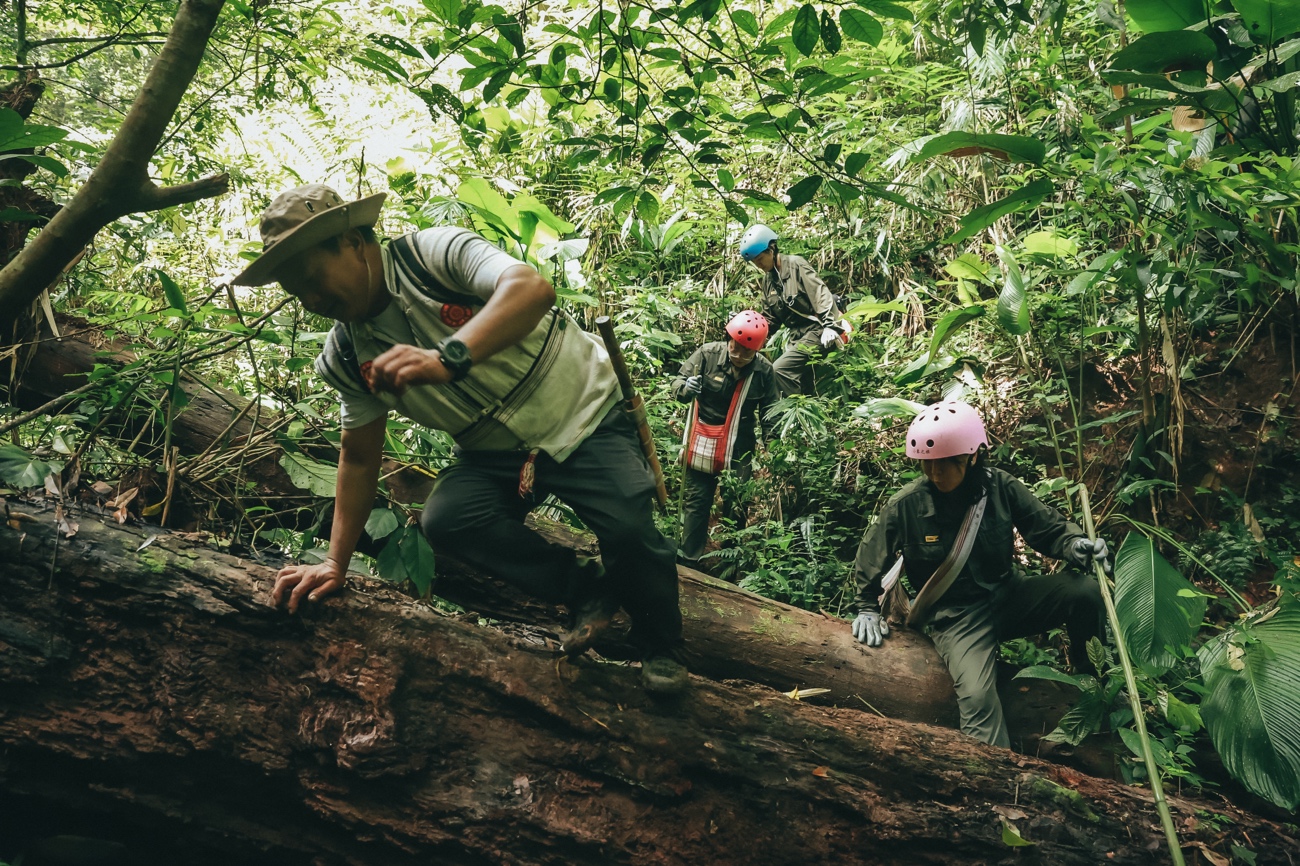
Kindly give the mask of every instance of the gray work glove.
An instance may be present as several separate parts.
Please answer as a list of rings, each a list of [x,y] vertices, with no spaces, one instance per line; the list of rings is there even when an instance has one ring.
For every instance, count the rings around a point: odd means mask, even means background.
[[[687,378],[684,385],[684,392],[682,402],[688,402],[697,397],[702,393],[704,384],[702,375],[694,375]]]
[[[856,640],[871,647],[881,646],[884,636],[888,635],[890,630],[887,622],[878,612],[864,611],[859,613],[852,625],[852,633]]]
[[[1106,575],[1113,576],[1113,565],[1111,561],[1107,544],[1103,539],[1099,538],[1094,541],[1086,537],[1079,537],[1069,543],[1065,552],[1067,561],[1087,572],[1091,572],[1091,565],[1094,560],[1100,563]]]
[[[820,336],[820,345],[822,349],[830,349],[838,343],[839,337],[839,332],[832,328],[824,328]]]

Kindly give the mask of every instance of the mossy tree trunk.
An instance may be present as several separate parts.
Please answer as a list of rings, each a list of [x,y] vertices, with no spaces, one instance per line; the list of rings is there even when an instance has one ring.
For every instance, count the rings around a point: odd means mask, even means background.
[[[532,627],[484,628],[475,617],[448,616],[387,590],[359,587],[296,619],[266,606],[273,569],[191,545],[181,537],[110,525],[84,513],[73,538],[57,537],[53,521],[30,505],[11,504],[10,525],[0,529],[0,791],[0,837],[16,848],[31,831],[92,829],[133,849],[136,862],[324,864],[513,863],[910,864],[1164,862],[1149,798],[1143,792],[975,742],[950,730],[799,703],[762,687],[721,684],[696,676],[685,699],[657,704],[645,696],[630,665],[558,660],[545,634]],[[1218,804],[1175,800],[1172,806],[1188,837],[1226,855],[1232,843],[1250,848],[1264,865],[1287,864],[1298,843],[1273,823]],[[1014,850],[1003,840],[1007,824],[1034,845]],[[1227,814],[1227,824],[1200,821],[1209,813]]]

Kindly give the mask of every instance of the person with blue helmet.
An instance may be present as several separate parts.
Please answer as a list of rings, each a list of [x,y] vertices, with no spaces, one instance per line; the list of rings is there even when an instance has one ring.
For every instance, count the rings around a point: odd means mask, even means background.
[[[803,392],[804,374],[809,360],[815,353],[824,355],[840,341],[845,331],[835,298],[817,272],[803,257],[781,253],[778,248],[778,235],[766,225],[756,224],[744,231],[739,244],[740,256],[766,274],[762,290],[765,316],[775,325],[789,328],[791,332],[785,351],[773,364],[782,397]]]

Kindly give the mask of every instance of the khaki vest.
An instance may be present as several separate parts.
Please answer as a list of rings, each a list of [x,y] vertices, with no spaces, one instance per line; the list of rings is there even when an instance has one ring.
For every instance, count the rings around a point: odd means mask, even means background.
[[[567,314],[553,307],[523,340],[472,366],[468,376],[455,383],[411,387],[401,396],[383,395],[393,408],[416,423],[448,432],[460,447],[467,450],[541,449],[561,461],[591,433],[618,398],[618,383],[603,342],[585,331]],[[392,300],[408,320],[417,347],[430,350],[455,333],[483,307],[483,298],[443,287],[419,262],[410,235],[391,241],[384,250],[384,270]],[[372,337],[364,323],[337,323],[329,339],[336,341],[340,358],[359,382],[361,366],[389,348]]]

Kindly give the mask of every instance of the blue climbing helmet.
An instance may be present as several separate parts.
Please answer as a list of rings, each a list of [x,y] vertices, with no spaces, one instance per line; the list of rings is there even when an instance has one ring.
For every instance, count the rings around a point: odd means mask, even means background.
[[[776,244],[778,237],[776,233],[765,225],[755,224],[747,229],[742,236],[739,243],[740,256],[746,261],[751,261]]]

